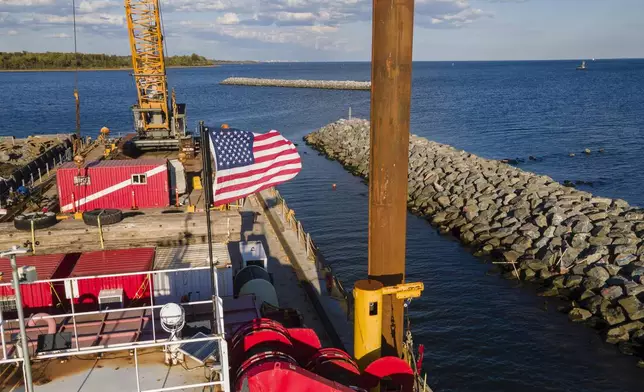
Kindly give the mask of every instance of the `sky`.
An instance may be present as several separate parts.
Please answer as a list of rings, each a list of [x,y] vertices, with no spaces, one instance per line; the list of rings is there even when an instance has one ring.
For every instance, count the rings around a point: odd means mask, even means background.
[[[414,61],[501,60],[620,58],[644,58],[644,0],[415,0]],[[161,0],[166,42],[169,55],[197,53],[213,59],[240,60],[324,61],[370,61],[372,0]],[[0,51],[73,51],[72,0],[0,0]],[[123,0],[76,0],[78,50],[88,53],[130,54]]]

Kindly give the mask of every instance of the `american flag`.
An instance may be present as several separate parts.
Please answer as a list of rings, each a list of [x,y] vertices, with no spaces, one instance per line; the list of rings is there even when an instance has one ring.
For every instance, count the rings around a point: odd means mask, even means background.
[[[213,188],[215,206],[226,204],[294,178],[302,168],[301,159],[294,145],[275,130],[262,134],[228,128],[209,131],[211,149],[216,170]]]

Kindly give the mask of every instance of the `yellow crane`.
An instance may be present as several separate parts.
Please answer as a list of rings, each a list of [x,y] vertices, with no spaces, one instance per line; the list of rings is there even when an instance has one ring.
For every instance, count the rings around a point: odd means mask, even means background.
[[[161,22],[159,0],[125,0],[125,5],[133,69],[133,74],[137,91],[138,101],[132,108],[135,127],[138,137],[135,143],[138,147],[167,147],[178,148],[181,139],[186,135],[186,109],[185,104],[176,104],[174,90],[169,99],[164,53],[163,32]]]

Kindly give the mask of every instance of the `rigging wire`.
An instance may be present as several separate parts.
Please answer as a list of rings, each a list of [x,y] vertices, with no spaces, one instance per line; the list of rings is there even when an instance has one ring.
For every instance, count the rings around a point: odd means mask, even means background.
[[[163,49],[164,53],[164,57],[169,57],[169,54],[167,48],[166,41],[165,36],[166,38],[165,29],[165,23],[163,19],[163,14],[161,6],[161,1],[157,0],[157,2],[160,18],[161,23],[162,39]]]
[[[74,94],[76,106],[76,134],[79,139],[80,137],[80,104],[78,88],[78,74],[79,70],[78,68],[79,64],[77,46],[77,32],[76,21],[75,0],[72,0],[73,26],[74,48],[74,59],[75,63],[74,82]],[[76,146],[76,144],[73,145]]]

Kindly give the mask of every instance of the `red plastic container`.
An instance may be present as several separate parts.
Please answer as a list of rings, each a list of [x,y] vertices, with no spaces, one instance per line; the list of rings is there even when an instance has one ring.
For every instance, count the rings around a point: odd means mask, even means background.
[[[20,284],[23,306],[27,315],[43,311],[48,312],[51,307],[55,307],[61,301],[65,300],[64,284],[62,283],[40,283]],[[34,266],[36,269],[38,280],[42,280],[63,278],[67,277],[75,262],[81,256],[77,254],[59,254],[41,255],[17,257],[16,261],[17,267],[26,266]],[[14,291],[11,286],[12,274],[10,263],[8,259],[0,259],[0,272],[3,274],[0,280],[0,296],[5,301],[9,300],[9,297],[14,295]]]
[[[168,160],[158,159],[136,159],[128,160],[91,161],[79,169],[71,162],[63,164],[57,171],[57,183],[60,206],[62,212],[86,211],[98,208],[112,208],[121,209],[167,207],[170,203]]]
[[[101,290],[118,289],[123,289],[123,306],[149,304],[151,282],[146,275],[133,275],[110,277],[103,277],[99,275],[106,275],[139,272],[143,272],[151,270],[155,255],[155,248],[135,248],[137,249],[110,250],[91,252],[82,254],[71,272],[69,277],[93,277],[88,279],[77,280],[75,303],[98,306],[98,298]]]

